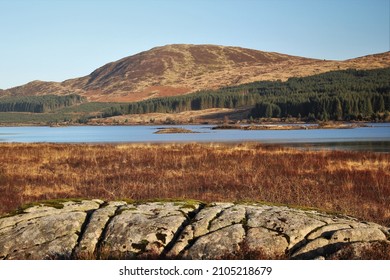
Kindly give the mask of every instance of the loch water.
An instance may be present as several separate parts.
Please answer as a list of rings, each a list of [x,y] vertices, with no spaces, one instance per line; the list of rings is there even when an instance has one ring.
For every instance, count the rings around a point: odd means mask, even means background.
[[[153,143],[182,142],[253,142],[285,145],[308,149],[337,149],[367,151],[390,152],[390,123],[373,123],[363,127],[348,129],[269,130],[212,130],[213,125],[207,125],[153,126],[145,125],[123,126],[76,126],[54,127],[35,126],[12,127],[0,127],[0,142],[35,143]],[[160,128],[178,127],[188,129],[198,133],[174,134],[155,134]]]

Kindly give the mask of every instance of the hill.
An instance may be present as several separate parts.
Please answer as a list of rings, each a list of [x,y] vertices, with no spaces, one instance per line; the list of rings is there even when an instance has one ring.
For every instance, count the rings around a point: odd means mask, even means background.
[[[370,69],[390,67],[390,52],[378,54],[342,61],[334,61],[306,58],[271,52],[267,52],[237,47],[231,47],[211,45],[185,45],[180,44],[158,47],[109,63],[97,69],[87,76],[68,80],[60,83],[54,82],[33,81],[27,84],[2,91],[0,89],[0,95],[15,95],[19,96],[75,93],[85,97],[90,101],[109,102],[130,102],[143,100],[156,97],[162,97],[180,95],[200,90],[213,89],[257,81],[272,80],[280,80],[284,81],[291,77],[302,77],[331,71],[351,68],[360,69]]]
[[[186,95],[149,99],[124,105],[120,104],[104,111],[103,117],[131,114],[164,113],[176,113],[193,110],[202,110],[214,108],[226,108],[233,109],[254,108],[245,116],[241,114],[241,119],[248,118],[288,118],[292,117],[309,121],[346,120],[387,121],[390,109],[390,68],[359,70],[352,69],[335,71],[299,78],[290,78],[286,81],[260,81],[236,86],[226,87],[215,90],[206,90]]]

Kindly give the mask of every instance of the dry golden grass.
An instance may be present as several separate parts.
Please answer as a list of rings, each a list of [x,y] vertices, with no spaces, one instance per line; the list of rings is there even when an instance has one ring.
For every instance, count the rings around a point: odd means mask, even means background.
[[[168,120],[177,124],[182,123],[220,123],[224,120],[225,116],[231,120],[241,120],[247,117],[250,109],[238,109],[216,108],[211,108],[211,109],[188,111],[181,112],[177,113],[158,113],[136,114],[123,115],[110,117],[103,119],[92,119],[90,123],[99,123],[110,124],[116,122],[120,123],[135,124],[140,124],[151,123],[160,124],[164,123]]]
[[[331,255],[329,259],[334,260],[390,260],[390,243],[385,241],[377,241],[375,242],[367,243],[363,245],[359,248],[354,248],[355,244],[351,243],[346,245],[341,251],[335,253],[335,254]]]
[[[340,212],[386,225],[390,225],[390,154],[361,152],[323,151],[302,151],[274,146],[265,146],[257,144],[149,144],[95,145],[73,144],[0,144],[0,213],[6,213],[26,203],[47,199],[79,197],[88,198],[98,198],[110,200],[123,198],[132,199],[176,198],[183,199],[196,199],[208,202],[213,201],[261,201],[319,208],[324,210]]]

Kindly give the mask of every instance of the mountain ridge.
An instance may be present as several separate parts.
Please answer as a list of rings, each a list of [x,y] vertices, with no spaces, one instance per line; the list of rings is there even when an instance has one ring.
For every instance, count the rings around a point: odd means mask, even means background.
[[[154,48],[106,64],[96,69],[88,75],[59,82],[33,81],[23,85],[0,91],[0,95],[28,95],[67,94],[74,93],[82,95],[91,101],[122,101],[129,102],[143,100],[155,97],[161,97],[185,94],[200,90],[211,89],[264,80],[286,80],[292,77],[302,77],[331,71],[351,68],[362,69],[370,69],[390,67],[390,52],[369,55],[342,61],[315,59],[237,47],[209,45],[173,44]]]

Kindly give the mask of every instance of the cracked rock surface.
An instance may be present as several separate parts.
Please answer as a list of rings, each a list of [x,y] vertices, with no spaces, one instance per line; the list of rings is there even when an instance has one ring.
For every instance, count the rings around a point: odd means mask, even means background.
[[[390,243],[390,229],[377,224],[361,221],[351,217],[286,207],[255,204],[215,203],[207,204],[192,201],[138,202],[132,203],[121,201],[84,200],[60,202],[55,205],[48,203],[37,204],[15,214],[0,218],[0,259],[123,259],[140,258],[223,259],[233,255],[244,256],[236,253],[261,252],[261,256],[268,258],[319,259],[334,258],[342,255],[344,251],[354,252],[358,255],[368,248],[376,248],[377,244]]]

